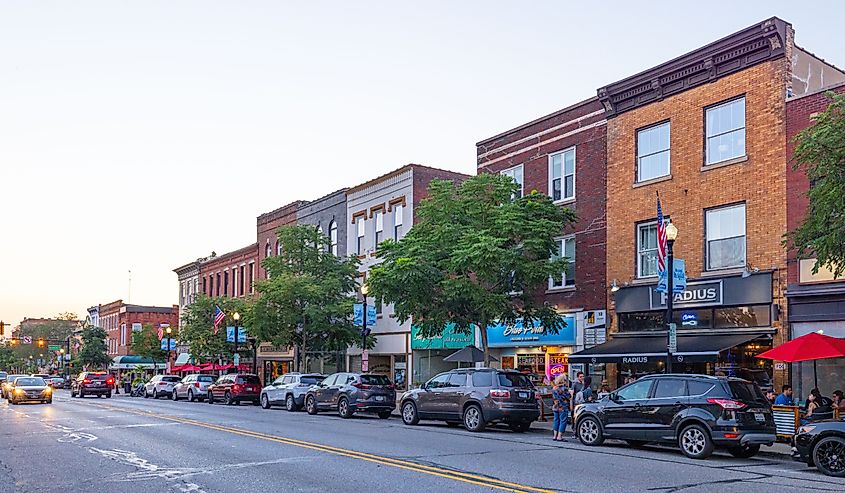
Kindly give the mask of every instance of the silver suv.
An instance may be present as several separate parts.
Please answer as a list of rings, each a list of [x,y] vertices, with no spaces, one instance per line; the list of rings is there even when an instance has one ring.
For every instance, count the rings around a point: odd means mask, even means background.
[[[318,384],[324,380],[325,376],[321,374],[311,373],[309,374],[289,373],[278,377],[270,384],[263,388],[260,399],[262,408],[268,409],[273,405],[279,405],[284,404],[285,408],[290,412],[298,411],[303,406],[306,394],[312,386]]]
[[[198,400],[204,400],[210,384],[214,383],[216,377],[212,375],[198,374],[192,374],[186,376],[179,382],[174,385],[171,397],[175,401],[184,398],[191,402]]]
[[[539,418],[539,410],[534,386],[526,376],[516,371],[481,368],[482,369],[459,369],[439,374],[430,380],[419,389],[410,390],[402,396],[400,406],[403,422],[408,425],[416,425],[420,419],[444,420],[451,425],[462,423],[468,431],[481,431],[489,424],[502,422],[507,424],[513,431],[522,432],[529,430],[532,422]]]

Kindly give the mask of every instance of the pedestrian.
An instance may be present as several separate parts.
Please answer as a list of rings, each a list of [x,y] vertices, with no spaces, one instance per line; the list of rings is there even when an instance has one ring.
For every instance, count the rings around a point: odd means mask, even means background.
[[[583,379],[583,385],[580,391],[575,394],[575,405],[586,403],[594,400],[594,395],[591,386],[592,381],[592,377],[588,376]]]
[[[574,409],[576,397],[584,388],[585,377],[583,372],[579,371],[576,375],[576,381],[572,385],[570,391],[571,396],[570,403],[570,409],[574,414]]]
[[[120,393],[121,379],[122,378],[119,374],[115,379],[114,391],[115,395],[119,395]]]
[[[842,390],[835,390],[832,394],[832,408],[840,410],[840,411],[845,410],[845,397]]]
[[[566,379],[562,374],[555,379],[552,392],[553,408],[553,441],[565,441],[564,436],[565,431],[569,415],[570,402],[569,390],[566,386]]]
[[[611,390],[607,381],[606,380],[602,380],[601,385],[599,391],[597,395],[597,399],[601,399],[607,396],[611,393]]]
[[[770,405],[774,404],[776,397],[777,397],[773,389],[768,389],[765,394],[766,398]]]
[[[782,385],[782,394],[778,395],[774,402],[774,405],[785,406],[795,406],[793,398],[793,393],[792,386],[788,384]]]

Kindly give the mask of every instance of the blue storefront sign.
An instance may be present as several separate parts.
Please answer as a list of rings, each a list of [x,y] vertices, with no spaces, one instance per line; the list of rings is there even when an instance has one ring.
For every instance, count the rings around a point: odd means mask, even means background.
[[[522,320],[518,320],[515,324],[507,326],[501,323],[488,326],[488,347],[519,347],[542,346],[570,346],[576,344],[576,321],[574,315],[567,315],[562,317],[566,325],[555,334],[549,333],[537,321],[533,327],[525,326]]]

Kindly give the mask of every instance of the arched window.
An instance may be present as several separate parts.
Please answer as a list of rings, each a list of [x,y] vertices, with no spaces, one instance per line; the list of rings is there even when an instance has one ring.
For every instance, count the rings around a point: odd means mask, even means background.
[[[272,248],[269,242],[269,240],[267,244],[266,243],[265,253],[265,257],[269,257],[272,256]]]
[[[276,252],[277,256],[281,256],[282,252],[282,244],[278,241],[276,241]]]
[[[329,229],[330,249],[331,253],[336,256],[338,255],[338,239],[337,224],[333,219],[329,225]]]

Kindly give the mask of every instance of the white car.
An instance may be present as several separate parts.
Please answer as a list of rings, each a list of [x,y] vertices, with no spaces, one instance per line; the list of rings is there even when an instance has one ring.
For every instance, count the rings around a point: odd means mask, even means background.
[[[150,381],[145,384],[145,397],[147,398],[151,397],[155,398],[164,397],[171,397],[175,385],[181,381],[181,377],[174,375],[155,375]]]

